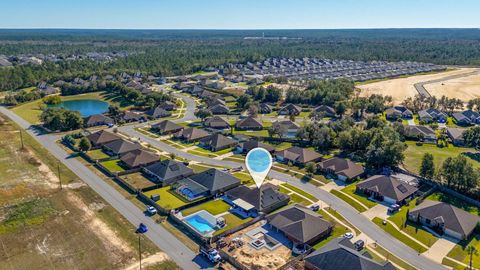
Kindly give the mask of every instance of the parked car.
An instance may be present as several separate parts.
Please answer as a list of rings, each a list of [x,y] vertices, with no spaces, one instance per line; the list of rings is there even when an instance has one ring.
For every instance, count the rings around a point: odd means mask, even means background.
[[[146,211],[149,215],[153,215],[157,214],[157,209],[152,206],[148,205],[146,209]]]
[[[145,224],[141,223],[140,223],[138,228],[137,229],[137,233],[145,233],[148,231],[148,227]]]
[[[358,251],[362,250],[363,249],[365,244],[363,240],[359,240],[355,242],[354,245],[355,249]]]
[[[392,214],[400,210],[401,206],[397,204],[394,204],[390,206],[387,211],[390,214]]]
[[[351,239],[352,239],[354,235],[352,234],[354,233],[348,232],[344,234],[344,238]]]
[[[318,204],[314,204],[310,206],[310,209],[313,211],[319,211],[320,207]]]

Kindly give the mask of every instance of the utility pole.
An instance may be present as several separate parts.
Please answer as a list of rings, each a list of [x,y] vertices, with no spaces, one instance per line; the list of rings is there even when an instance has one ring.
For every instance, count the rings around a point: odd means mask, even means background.
[[[141,263],[142,259],[141,248],[141,234],[138,234],[138,241],[139,257],[139,264],[140,270],[142,269],[142,265]]]
[[[23,138],[22,130],[20,128],[20,133],[21,145],[21,149],[24,149],[24,145]]]
[[[60,163],[57,164],[58,174],[59,182],[60,190],[61,190],[63,189],[62,184],[61,178],[60,167]]]

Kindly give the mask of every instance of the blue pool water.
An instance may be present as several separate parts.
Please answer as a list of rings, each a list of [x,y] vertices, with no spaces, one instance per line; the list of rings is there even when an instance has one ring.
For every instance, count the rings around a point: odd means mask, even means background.
[[[106,102],[100,100],[86,99],[84,100],[74,100],[64,101],[60,104],[50,105],[47,107],[59,107],[74,111],[79,111],[82,117],[86,117],[97,114],[101,114],[108,111],[109,104]]]
[[[247,158],[246,160],[250,169],[256,172],[263,172],[269,169],[270,166],[272,162],[271,155],[265,149],[259,148],[255,148],[248,153]]]
[[[187,223],[197,230],[199,232],[203,234],[213,231],[215,229],[214,225],[210,224],[208,221],[203,218],[198,214],[193,215],[185,219]]]

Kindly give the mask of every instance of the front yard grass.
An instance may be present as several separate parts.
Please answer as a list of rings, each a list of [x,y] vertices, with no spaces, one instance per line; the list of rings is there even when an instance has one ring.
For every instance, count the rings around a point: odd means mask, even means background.
[[[144,193],[147,197],[151,197],[153,195],[157,194],[161,197],[160,198],[156,203],[163,208],[167,210],[175,209],[188,204],[190,202],[181,198],[180,198],[179,194],[178,196],[174,194],[170,187],[163,187],[161,188],[152,190]]]
[[[112,173],[121,172],[125,171],[126,170],[122,167],[121,162],[119,159],[115,159],[113,160],[105,161],[100,163],[100,164]]]
[[[283,186],[293,191],[314,202],[318,201],[318,199],[312,195],[292,185],[288,183],[284,183],[280,185]]]
[[[424,144],[421,146],[417,146],[415,142],[410,142],[406,142],[408,147],[404,153],[405,155],[405,159],[403,163],[406,169],[415,173],[419,172],[421,162],[423,157],[425,153],[431,153],[434,157],[434,163],[436,168],[439,168],[444,161],[449,157],[455,157],[463,153],[468,152],[477,152],[473,149],[469,148],[456,147],[450,144],[448,147],[440,148],[435,145],[428,144]],[[480,168],[480,162],[467,158],[468,161],[472,164],[474,168]]]
[[[98,160],[110,157],[110,156],[105,153],[102,149],[97,149],[95,150],[91,150],[85,153],[90,157],[90,158],[94,160]]]
[[[199,156],[207,157],[212,158],[213,158],[218,156],[209,151],[205,149],[201,148],[194,148],[196,149],[188,150],[187,153],[193,154]]]
[[[202,210],[206,210],[208,212],[213,215],[217,215],[226,212],[230,209],[230,205],[226,203],[223,200],[220,199],[216,200],[212,200],[186,209],[182,211],[182,216],[187,216]]]
[[[338,223],[322,210],[319,210],[318,213],[323,216],[324,219],[333,223],[334,223],[334,227],[330,235],[326,238],[314,244],[313,247],[316,251],[317,250],[324,246],[333,239],[340,237],[346,233],[346,232],[350,232],[350,230],[344,226]]]
[[[356,192],[356,184],[352,184],[341,190],[341,191],[351,196],[369,208],[371,208],[377,205],[376,203],[368,199],[368,197],[362,194]]]
[[[464,241],[456,245],[455,246],[447,255],[447,256],[456,260],[464,263],[468,265],[469,264],[470,256],[466,250],[467,245],[473,246],[477,251],[480,251],[480,234],[476,234],[470,241]],[[473,258],[472,263],[474,268],[479,269],[480,269],[480,257],[474,255]]]
[[[233,173],[232,175],[240,180],[243,185],[247,185],[247,186],[251,185],[255,183],[253,179],[249,174],[242,172],[235,172],[237,173]]]
[[[336,211],[333,209],[329,207],[328,208],[324,208],[324,210],[322,210],[327,212],[338,219],[351,228],[355,231],[356,235],[359,235],[361,232],[341,215]]]
[[[383,220],[381,218],[375,217],[372,221],[376,224],[382,229],[388,233],[416,251],[420,253],[427,251],[427,249],[413,240],[403,234],[399,231],[392,225],[388,223],[385,225],[382,224]]]
[[[369,210],[368,209],[358,203],[344,193],[340,191],[332,189],[330,192],[350,205],[354,208],[359,212],[363,212],[367,210]]]
[[[382,247],[378,245],[374,246],[375,245],[370,245],[369,248],[376,251],[384,257],[387,258],[393,263],[401,267],[405,270],[415,270],[417,269],[404,261],[395,256],[386,250]]]

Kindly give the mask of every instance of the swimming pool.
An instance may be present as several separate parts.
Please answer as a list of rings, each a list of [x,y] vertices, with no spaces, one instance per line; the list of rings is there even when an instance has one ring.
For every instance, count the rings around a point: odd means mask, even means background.
[[[247,164],[250,170],[252,170],[255,172],[264,172],[270,169],[272,162],[272,158],[269,152],[266,150],[262,148],[255,148],[248,153],[246,159]]]
[[[204,235],[209,233],[213,231],[215,231],[216,225],[216,218],[209,213],[203,210],[185,218],[185,222],[201,234]]]

